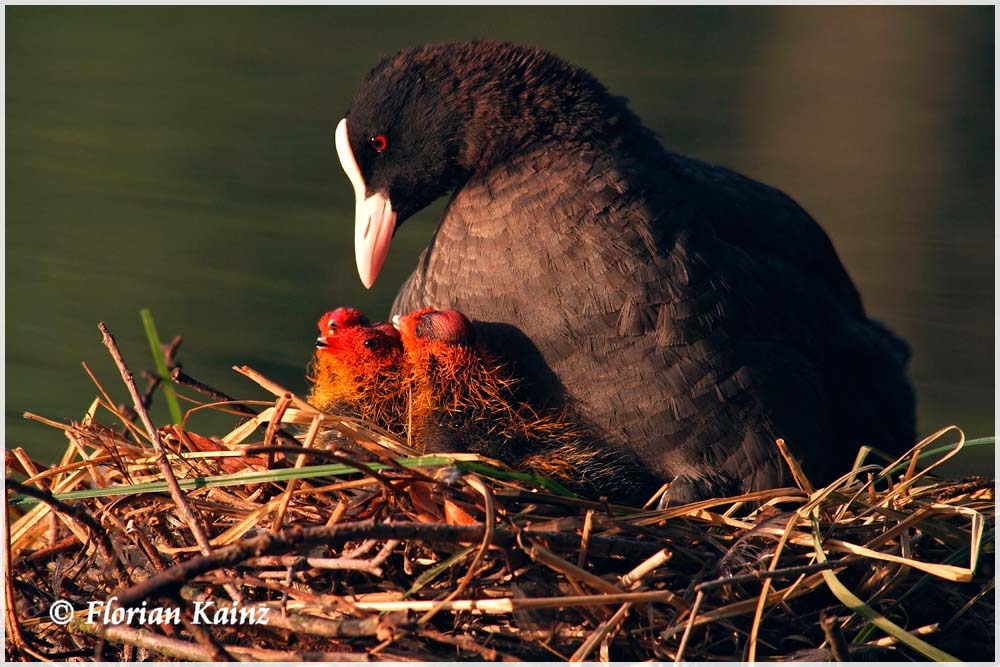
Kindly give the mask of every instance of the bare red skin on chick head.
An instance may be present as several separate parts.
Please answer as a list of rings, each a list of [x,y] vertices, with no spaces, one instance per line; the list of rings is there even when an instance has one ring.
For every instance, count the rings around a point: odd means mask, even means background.
[[[423,346],[428,346],[441,350],[453,345],[471,347],[475,342],[475,332],[471,322],[464,314],[455,310],[439,310],[429,307],[418,310],[396,318],[396,324],[403,341],[404,347],[408,350]]]
[[[321,316],[317,322],[317,327],[320,333],[320,337],[328,336],[341,329],[358,326],[366,326],[370,325],[369,319],[356,309],[348,307],[339,307],[331,311],[328,311]]]
[[[312,404],[324,411],[356,417],[397,434],[402,434],[406,407],[402,379],[404,362],[403,349],[398,332],[388,323],[371,324],[358,310],[339,308],[325,314],[318,322],[320,334],[308,379],[313,383],[309,398]]]
[[[481,364],[475,345],[475,333],[471,321],[460,312],[453,310],[438,310],[428,307],[399,317],[396,322],[407,358],[411,366],[411,376],[415,370],[415,376],[425,381],[447,382],[472,381],[467,376],[476,371]],[[468,385],[465,390],[476,388]]]

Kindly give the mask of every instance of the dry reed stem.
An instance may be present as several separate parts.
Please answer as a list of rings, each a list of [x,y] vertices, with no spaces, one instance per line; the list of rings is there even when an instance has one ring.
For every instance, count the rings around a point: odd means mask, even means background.
[[[136,438],[136,442],[141,442],[143,437],[148,437],[131,420],[119,411],[114,402],[85,361],[82,366],[87,374],[94,384],[104,400],[101,405],[115,416],[127,430],[130,433]]]
[[[633,602],[625,602],[619,608],[609,619],[602,624],[587,638],[570,658],[571,662],[583,662],[598,644],[602,645],[602,661],[608,661],[606,642],[608,635],[620,626],[626,615],[632,607]],[[620,578],[621,584],[630,590],[634,590],[640,587],[643,579],[657,568],[663,565],[669,560],[671,555],[667,550],[663,549],[641,563]],[[680,611],[687,611],[688,607],[685,603],[677,598],[672,598],[667,601]],[[613,586],[611,592],[617,592],[621,589]]]
[[[769,577],[764,579],[756,607],[749,637],[749,645],[747,658],[748,662],[754,662],[756,658],[757,641],[760,627],[773,579]],[[768,572],[773,574],[776,570],[784,548],[799,516],[793,514],[789,519],[779,541],[768,567]]]
[[[630,602],[625,602],[619,608],[610,618],[599,626],[580,646],[569,659],[570,662],[584,662],[596,646],[611,632],[621,624],[633,604]],[[603,657],[605,661],[607,657]]]
[[[292,478],[288,483],[272,522],[271,531],[277,531],[281,526],[290,501],[295,490],[298,480]],[[318,433],[322,423],[322,418],[317,415],[312,421],[302,446],[307,449],[312,446]],[[294,468],[300,468],[304,466],[307,456],[303,453],[297,456],[295,461]],[[269,426],[269,432],[272,438],[274,433],[270,431],[272,427],[276,428],[277,420]],[[265,444],[270,444],[270,439],[265,435]],[[280,419],[277,415],[276,409],[276,419]]]
[[[572,596],[525,598],[474,599],[444,601],[422,600],[408,601],[354,602],[357,609],[384,612],[403,611],[420,612],[433,610],[437,611],[465,611],[483,614],[510,614],[516,611],[568,608],[577,607],[600,607],[623,602],[643,603],[652,602],[667,602],[673,594],[669,591],[642,591],[644,592]]]
[[[815,492],[815,488],[808,479],[794,455],[790,452],[783,438],[779,438],[774,442],[789,468],[795,481],[797,486],[810,495]]]

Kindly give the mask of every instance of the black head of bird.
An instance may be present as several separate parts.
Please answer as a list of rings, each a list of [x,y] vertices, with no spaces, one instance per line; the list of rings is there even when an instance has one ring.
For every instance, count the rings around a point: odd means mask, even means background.
[[[612,99],[603,86],[589,74],[541,50],[498,42],[468,42],[431,45],[404,51],[379,62],[366,76],[336,132],[336,145],[341,164],[351,181],[356,197],[355,248],[360,278],[370,288],[383,264],[395,229],[413,214],[474,176],[534,144],[583,133],[599,133],[609,118],[606,102]]]

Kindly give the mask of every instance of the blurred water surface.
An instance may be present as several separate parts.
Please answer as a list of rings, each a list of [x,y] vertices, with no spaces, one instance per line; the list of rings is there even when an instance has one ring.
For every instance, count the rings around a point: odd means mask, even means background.
[[[61,433],[20,419],[25,410],[62,420],[81,417],[95,391],[79,364],[86,360],[117,401],[126,395],[100,341],[96,322],[107,321],[135,370],[151,365],[137,310],[151,308],[164,338],[183,333],[182,361],[190,374],[238,396],[263,395],[229,368],[246,362],[297,392],[302,390],[317,316],[329,307],[348,303],[382,317],[439,219],[440,202],[402,226],[375,289],[364,291],[355,273],[352,249],[353,196],[333,153],[333,132],[363,74],[381,56],[422,42],[480,38],[504,39],[545,47],[594,72],[612,91],[625,96],[670,149],[729,166],[790,193],[827,229],[872,313],[908,339],[913,348],[912,377],[918,389],[921,432],[957,422],[972,436],[992,434],[994,419],[994,8],[687,8],[375,8],[9,7],[6,18],[6,442],[49,460],[66,446]],[[966,461],[969,470],[992,469],[992,452]],[[165,423],[167,413],[157,404],[154,418]]]

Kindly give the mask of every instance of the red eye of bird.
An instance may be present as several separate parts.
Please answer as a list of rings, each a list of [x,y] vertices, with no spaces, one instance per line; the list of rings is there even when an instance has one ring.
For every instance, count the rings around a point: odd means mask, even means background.
[[[371,137],[370,144],[375,151],[379,153],[385,151],[388,145],[387,139],[384,134],[380,134],[375,136]]]
[[[379,349],[381,345],[379,340],[376,338],[370,338],[363,341],[363,346],[371,350],[375,350]]]

